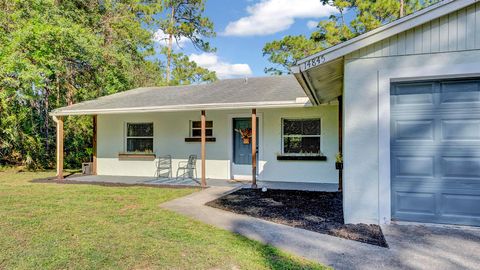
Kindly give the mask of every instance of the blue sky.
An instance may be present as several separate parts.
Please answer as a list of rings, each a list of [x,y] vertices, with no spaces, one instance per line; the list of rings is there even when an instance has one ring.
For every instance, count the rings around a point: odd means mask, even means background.
[[[181,50],[201,66],[215,70],[220,78],[265,76],[264,69],[269,64],[266,58],[262,56],[262,49],[266,42],[280,39],[287,35],[309,34],[314,30],[312,26],[321,19],[323,19],[336,12],[333,8],[319,4],[320,0],[206,0],[206,6],[205,15],[213,21],[218,36],[210,40],[211,44],[218,49],[215,54],[206,54],[193,48],[188,42],[181,42]]]

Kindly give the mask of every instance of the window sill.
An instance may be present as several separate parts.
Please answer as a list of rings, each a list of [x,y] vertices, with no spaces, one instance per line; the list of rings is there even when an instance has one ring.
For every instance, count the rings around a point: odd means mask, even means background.
[[[327,159],[327,157],[322,155],[277,155],[277,160],[282,161],[326,161]]]
[[[156,156],[154,153],[119,153],[118,156],[119,160],[155,160]]]
[[[185,142],[201,142],[201,138],[199,137],[187,137],[189,138],[185,138]],[[216,142],[216,138],[214,137],[207,137],[206,140],[206,142]]]

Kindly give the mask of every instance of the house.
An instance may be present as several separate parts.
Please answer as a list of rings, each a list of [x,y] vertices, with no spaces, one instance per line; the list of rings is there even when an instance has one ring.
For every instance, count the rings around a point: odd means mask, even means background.
[[[223,80],[210,84],[157,88],[141,88],[58,109],[51,113],[58,123],[58,175],[62,178],[63,132],[63,117],[69,115],[93,115],[96,129],[95,173],[109,175],[154,175],[156,156],[173,155],[174,165],[193,154],[201,156],[201,171],[203,183],[210,178],[320,183],[334,185],[342,180],[345,223],[387,224],[395,220],[472,225],[480,226],[480,4],[473,0],[445,0],[437,4],[299,61],[292,69],[294,76]],[[336,152],[343,153],[343,172],[339,175],[335,168]]]
[[[257,142],[258,164],[257,173],[259,179],[294,182],[317,182],[338,185],[338,175],[334,163],[338,148],[338,106],[334,104],[313,107],[293,75],[284,77],[272,77],[222,80],[208,84],[181,86],[141,88],[123,92],[59,109],[53,113],[58,117],[68,115],[95,115],[97,124],[96,174],[105,175],[154,176],[156,171],[156,160],[159,156],[172,155],[173,177],[179,163],[185,161],[191,153],[201,157],[201,124],[202,110],[205,116],[206,144],[205,178],[220,179],[252,179],[252,137],[243,141],[240,131],[251,129],[252,109],[256,109],[257,129]],[[306,162],[291,162],[280,160],[293,158],[310,160]],[[199,176],[203,171],[199,165]]]

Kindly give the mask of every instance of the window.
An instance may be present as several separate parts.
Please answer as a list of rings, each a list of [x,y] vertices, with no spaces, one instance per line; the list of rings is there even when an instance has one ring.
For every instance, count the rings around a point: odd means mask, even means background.
[[[190,136],[193,137],[201,137],[201,121],[191,121],[191,129]],[[213,121],[206,121],[206,137],[213,137]]]
[[[283,154],[315,154],[320,155],[321,153],[320,149],[321,137],[321,123],[320,119],[283,119],[283,131],[282,138],[283,150]]]
[[[153,123],[127,123],[126,144],[127,152],[134,152],[132,153],[139,152],[144,153],[153,152]]]

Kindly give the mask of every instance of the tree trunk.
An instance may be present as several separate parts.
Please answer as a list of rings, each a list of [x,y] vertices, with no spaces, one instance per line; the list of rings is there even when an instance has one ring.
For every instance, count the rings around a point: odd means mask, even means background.
[[[340,13],[342,28],[345,24],[345,21],[343,9],[338,9]]]
[[[404,0],[400,0],[400,15],[399,13],[400,18],[404,16]]]
[[[171,12],[170,25],[168,40],[167,57],[166,77],[167,84],[168,86],[170,82],[171,72],[171,64],[172,56],[173,36],[173,29],[175,20],[174,19],[175,12],[175,8],[172,4]]]
[[[49,104],[50,90],[48,89],[46,89],[45,96],[45,141],[46,153],[48,156],[49,152],[49,114]]]
[[[56,76],[56,107],[59,107],[60,105],[60,81],[58,73]]]

